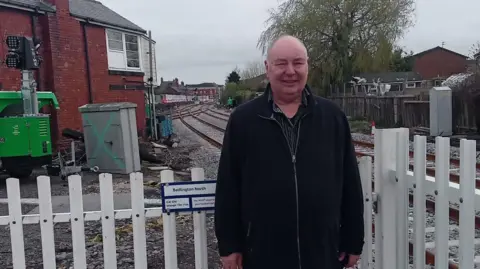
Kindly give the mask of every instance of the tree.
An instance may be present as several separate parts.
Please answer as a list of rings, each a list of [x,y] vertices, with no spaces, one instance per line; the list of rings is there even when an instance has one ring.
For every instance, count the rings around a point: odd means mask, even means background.
[[[243,80],[245,80],[257,77],[266,73],[264,63],[259,61],[251,61],[253,62],[249,62],[243,70],[241,70],[240,75]]]
[[[393,52],[390,64],[390,70],[394,72],[405,72],[412,71],[413,69],[413,52],[412,50],[409,54],[401,48],[396,48]]]
[[[231,83],[231,82],[235,83],[239,83],[240,81],[240,76],[236,70],[232,71],[227,77],[227,83]]]
[[[475,43],[470,47],[469,54],[468,56],[472,58],[474,58],[475,55],[479,53],[480,53],[480,42],[478,41]]]
[[[393,45],[403,34],[406,29],[412,25],[412,15],[414,11],[414,0],[340,0],[288,0],[276,9],[271,11],[270,18],[266,21],[269,25],[259,38],[258,45],[264,52],[276,38],[284,34],[290,34],[296,36],[305,43],[310,59],[311,76],[308,80],[322,87],[331,84],[340,85],[351,77],[354,72],[371,72],[389,68]]]

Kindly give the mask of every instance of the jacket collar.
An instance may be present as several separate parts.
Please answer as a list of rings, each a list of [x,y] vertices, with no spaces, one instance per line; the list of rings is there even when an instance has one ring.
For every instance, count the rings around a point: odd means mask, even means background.
[[[269,117],[271,117],[273,112],[277,109],[277,108],[273,100],[273,96],[272,92],[271,85],[269,82],[261,98],[263,99],[262,102],[264,104],[260,113],[260,116]],[[306,84],[302,93],[302,102],[301,104],[306,107],[306,111],[309,112],[313,111],[313,107],[316,105],[316,101],[313,95],[309,86],[307,85]]]

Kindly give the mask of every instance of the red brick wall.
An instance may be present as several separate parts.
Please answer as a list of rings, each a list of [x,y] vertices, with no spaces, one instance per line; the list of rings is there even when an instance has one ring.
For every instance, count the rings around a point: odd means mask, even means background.
[[[12,90],[17,91],[21,86],[21,74],[19,70],[7,68],[3,63],[8,50],[7,46],[5,42],[7,36],[12,35],[25,35],[32,36],[32,31],[30,13],[6,8],[0,8],[0,59],[2,62],[0,65],[0,82],[3,86],[3,90],[12,91]]]
[[[44,60],[40,70],[39,90],[53,91],[56,95],[60,105],[60,109],[56,111],[45,111],[52,115],[52,139],[55,145],[62,140],[61,132],[65,127],[80,130],[82,126],[81,117],[77,108],[89,102],[87,69],[82,26],[80,22],[71,16],[69,12],[68,0],[48,0],[56,5],[57,12],[53,14],[41,15],[36,20],[36,34],[43,42],[40,52]],[[104,28],[88,25],[87,30],[87,35],[90,60],[90,67],[93,103],[101,103],[123,101],[133,102],[137,104],[137,128],[142,131],[145,127],[145,101],[143,91],[137,90],[109,90],[110,84],[120,85],[135,82],[143,83],[143,76],[131,76],[109,75],[105,32]],[[32,36],[32,27],[31,18],[28,12],[10,9],[0,9],[0,36],[1,40],[0,51],[0,59],[3,59],[8,50],[4,42],[6,35],[23,35]],[[21,83],[20,71],[0,66],[0,81],[3,85],[4,90],[18,90]]]
[[[453,74],[465,72],[467,63],[467,61],[464,57],[439,49],[437,49],[420,56],[416,58],[414,66],[414,71],[418,72],[424,79],[431,79],[439,76],[442,77],[447,77]]]
[[[82,24],[77,20],[69,15],[68,0],[56,0],[57,12],[43,18],[43,26],[50,30],[44,35],[49,44],[49,49],[45,54],[51,61],[45,64],[50,67],[51,75],[48,84],[54,89],[61,107],[57,113],[58,121],[58,133],[65,128],[81,130],[82,123],[79,107],[89,102],[88,81]],[[121,76],[112,76],[108,74],[108,61],[107,57],[105,29],[88,25],[87,30],[87,36],[89,52],[92,93],[94,103],[101,103],[123,101],[133,102],[137,104],[137,127],[142,131],[145,126],[145,113],[143,92],[127,90],[123,91],[109,91],[109,83],[121,84]],[[127,77],[128,81],[135,79]]]
[[[141,130],[145,129],[145,103],[144,92],[140,90],[109,90],[110,84],[116,85],[129,84],[134,84],[143,85],[143,75],[135,76],[109,75],[108,65],[106,36],[105,29],[91,25],[87,27],[87,32],[88,46],[90,58],[90,70],[92,77],[92,84],[93,98],[95,103],[114,102],[132,102],[137,104],[136,114],[137,118],[137,128]]]

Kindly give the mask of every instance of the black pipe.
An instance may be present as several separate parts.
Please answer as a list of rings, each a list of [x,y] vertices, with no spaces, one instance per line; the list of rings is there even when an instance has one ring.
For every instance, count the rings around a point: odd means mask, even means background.
[[[31,21],[31,25],[32,37],[34,41],[37,40],[36,30],[37,28],[37,22],[38,16],[37,18],[37,13],[31,13],[30,16]],[[40,91],[42,90],[41,75],[41,74],[40,70],[37,70],[37,79],[36,77],[37,83],[37,90]]]
[[[88,94],[89,104],[92,104],[93,102],[93,96],[91,80],[90,61],[88,46],[87,31],[86,27],[88,22],[89,21],[82,23],[82,25],[84,44],[85,55],[86,65],[87,76],[88,88]]]

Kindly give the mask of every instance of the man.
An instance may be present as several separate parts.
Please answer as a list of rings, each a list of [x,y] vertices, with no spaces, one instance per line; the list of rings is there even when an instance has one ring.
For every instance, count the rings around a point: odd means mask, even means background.
[[[225,134],[219,166],[216,191],[215,227],[220,255],[225,269],[330,269],[355,266],[363,248],[363,196],[357,163],[348,122],[341,110],[330,101],[313,95],[306,83],[308,72],[308,59],[305,46],[296,38],[284,35],[276,41],[269,50],[265,63],[267,76],[270,82],[262,96],[240,106],[231,114]]]

